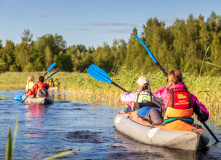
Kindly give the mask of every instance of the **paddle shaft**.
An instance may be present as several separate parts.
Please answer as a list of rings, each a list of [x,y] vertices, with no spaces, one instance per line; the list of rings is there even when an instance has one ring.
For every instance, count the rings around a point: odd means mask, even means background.
[[[23,103],[29,96],[28,94],[26,97],[22,102]]]
[[[128,91],[118,85],[112,81],[111,84],[112,84],[119,88],[125,92],[129,92]]]
[[[46,79],[50,78],[55,74],[60,71],[56,71],[53,73],[44,80],[48,80]]]
[[[165,76],[167,77],[168,75],[159,63],[158,61],[157,63],[156,63],[158,67],[162,70]]]
[[[139,36],[138,38],[135,34],[135,36],[138,40],[144,47],[152,59],[163,72],[166,77],[168,76],[168,75],[159,63],[150,51],[146,46],[139,38]],[[216,141],[219,142],[219,141],[210,129],[205,122],[200,122],[202,123],[203,123],[203,124],[207,129]]]
[[[219,142],[219,141],[210,129],[205,122],[202,122],[203,124],[207,129],[216,141]]]

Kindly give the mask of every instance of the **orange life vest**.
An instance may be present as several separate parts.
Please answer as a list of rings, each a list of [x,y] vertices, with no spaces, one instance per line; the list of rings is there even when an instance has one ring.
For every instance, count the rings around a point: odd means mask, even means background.
[[[165,119],[174,118],[191,118],[193,113],[193,108],[187,109],[176,109],[168,107],[165,114],[164,119],[165,121]]]

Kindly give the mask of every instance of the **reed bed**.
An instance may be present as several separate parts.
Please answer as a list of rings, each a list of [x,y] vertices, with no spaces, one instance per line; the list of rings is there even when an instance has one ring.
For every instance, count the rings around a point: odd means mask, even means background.
[[[82,101],[93,104],[99,103],[100,104],[104,104],[112,106],[119,106],[124,107],[128,104],[123,104],[120,100],[120,95],[124,92],[112,84],[101,82],[93,78],[86,73],[78,73],[74,72],[70,73],[64,72],[59,72],[51,78],[58,78],[61,83],[61,90],[67,92],[67,96],[72,99],[78,101]],[[210,116],[217,116],[221,117],[221,99],[220,101],[221,93],[221,77],[201,76],[196,75],[192,75],[188,73],[183,73],[184,81],[187,86],[189,91],[198,97],[199,101],[206,105],[210,113]],[[160,71],[156,71],[153,73],[142,74],[141,72],[136,72],[133,70],[128,70],[124,68],[117,74],[109,74],[112,80],[120,86],[129,91],[134,91],[138,89],[138,85],[136,83],[137,79],[141,76],[145,76],[149,79],[151,87],[152,93],[158,89],[167,84],[166,77]],[[7,90],[24,89],[25,87],[28,75],[33,74],[37,82],[39,76],[45,74],[42,72],[7,72],[0,74],[0,90]],[[50,73],[47,74],[46,77],[50,75]]]

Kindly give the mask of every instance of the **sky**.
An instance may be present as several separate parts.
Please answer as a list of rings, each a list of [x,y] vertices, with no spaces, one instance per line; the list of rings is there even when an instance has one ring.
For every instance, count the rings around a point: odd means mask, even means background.
[[[24,30],[30,30],[31,34],[33,34],[33,40],[36,41],[38,37],[42,37],[43,35],[50,34],[54,35],[56,34],[61,35],[66,42],[67,46],[82,44],[88,47],[92,46],[96,48],[103,45],[104,42],[111,46],[112,46],[114,39],[124,39],[127,43],[134,27],[136,27],[138,31],[138,37],[143,30],[143,25],[146,25],[147,20],[155,17],[160,21],[164,21],[167,27],[168,26],[172,25],[176,18],[182,19],[186,20],[191,13],[196,18],[201,14],[204,18],[205,22],[213,10],[217,15],[221,15],[221,0],[0,0],[0,39],[5,46],[6,40],[10,40],[20,45]]]

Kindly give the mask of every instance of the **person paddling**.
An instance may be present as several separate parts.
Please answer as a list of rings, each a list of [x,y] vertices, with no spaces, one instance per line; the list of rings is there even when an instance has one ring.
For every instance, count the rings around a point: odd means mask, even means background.
[[[202,122],[206,121],[209,117],[209,113],[206,108],[197,98],[197,97],[188,91],[186,86],[183,81],[183,77],[180,71],[178,70],[172,70],[168,75],[168,85],[165,86],[154,92],[153,95],[155,97],[162,98],[164,106],[163,109],[164,120],[171,121],[168,119],[177,119],[183,118],[183,119],[187,118],[187,122],[188,121],[192,123],[194,122],[189,120],[192,118],[192,114],[194,113],[198,116],[198,120]]]
[[[138,87],[139,85],[139,90],[136,90],[138,91],[132,93],[131,91],[130,93],[130,91],[121,95],[121,101],[125,103],[131,103],[132,105],[126,108],[129,109],[124,111],[128,112],[126,111],[130,110],[134,110],[134,103],[137,102],[141,102],[146,100],[150,101],[154,101],[154,99],[152,95],[149,83],[149,81],[146,77],[142,76],[137,80]]]
[[[29,75],[27,81],[26,90],[27,92],[34,86],[35,82],[34,76],[33,75]]]
[[[154,101],[156,101],[151,92],[149,81],[146,77],[142,76],[137,80],[137,84],[139,85],[139,90],[133,93],[130,92],[122,94],[121,97],[121,101],[127,103],[129,102],[133,104],[124,109],[124,113],[125,111],[126,113],[132,111],[137,110],[137,115],[145,120],[146,120],[152,124],[157,125],[162,124],[163,120],[161,113],[160,105],[159,104]]]
[[[48,91],[49,87],[49,85],[44,83],[44,76],[40,76],[39,78],[39,82],[35,84],[34,85],[29,91],[28,93],[30,97],[34,97],[38,98],[45,97],[49,97]]]
[[[60,85],[60,83],[58,79],[56,78],[54,83],[55,87],[59,87]]]
[[[56,86],[55,85],[52,77],[49,82],[49,86],[52,87]]]

